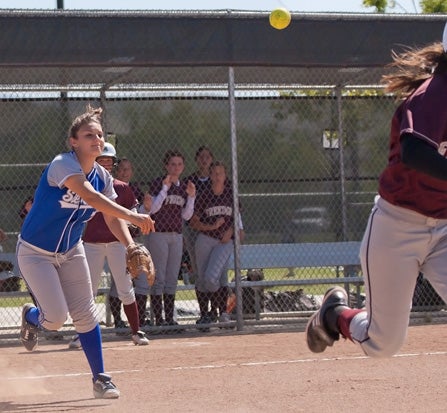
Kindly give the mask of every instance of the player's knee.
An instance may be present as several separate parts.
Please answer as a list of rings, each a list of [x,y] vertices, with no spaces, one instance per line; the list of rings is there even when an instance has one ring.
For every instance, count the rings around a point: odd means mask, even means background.
[[[131,304],[135,302],[135,294],[133,290],[132,291],[124,295],[119,297],[119,298],[123,304],[123,305],[127,305]]]
[[[403,340],[396,338],[393,340],[388,340],[385,342],[378,342],[377,340],[373,341],[367,341],[361,344],[362,347],[366,355],[370,357],[379,358],[388,358],[393,356],[399,351],[403,344]]]
[[[63,326],[67,319],[67,315],[65,313],[65,316],[61,314],[60,316],[59,314],[54,316],[49,319],[44,319],[42,323],[41,323],[44,328],[48,330],[53,331],[59,330]]]

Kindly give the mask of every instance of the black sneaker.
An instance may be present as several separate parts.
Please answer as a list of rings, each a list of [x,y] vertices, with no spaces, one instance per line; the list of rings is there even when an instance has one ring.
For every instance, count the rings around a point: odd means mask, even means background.
[[[20,334],[20,339],[25,348],[29,351],[33,351],[37,347],[38,343],[38,333],[39,327],[32,324],[27,321],[25,316],[29,309],[36,307],[32,304],[25,304],[22,309],[22,320]]]
[[[140,322],[140,327],[144,328],[147,327],[152,327],[153,325],[150,319],[146,318]]]
[[[197,325],[208,324],[214,323],[213,322],[209,314],[208,313],[206,314],[201,316],[196,322]],[[197,329],[201,332],[209,332],[211,328],[207,327],[201,327]]]
[[[108,399],[114,399],[119,398],[120,394],[119,390],[116,387],[112,382],[110,376],[104,373],[100,373],[97,378],[93,385],[93,393],[95,398]]]
[[[122,320],[119,320],[114,323],[115,327],[116,331],[117,330],[115,334],[118,336],[125,336],[129,335],[130,332],[126,323]]]
[[[217,310],[213,309],[207,313],[207,315],[211,323],[216,323],[218,321],[218,317]]]
[[[180,328],[176,329],[177,328],[169,328],[166,330],[166,334],[180,334],[184,331]],[[166,324],[168,326],[178,326],[179,324],[177,321],[173,320],[169,321],[167,321]]]
[[[307,344],[310,350],[315,353],[322,353],[328,346],[332,346],[335,341],[339,340],[340,334],[336,325],[335,317],[330,317],[333,321],[331,326],[328,322],[328,312],[336,307],[341,306],[348,308],[348,297],[346,291],[342,288],[337,286],[329,289],[324,296],[320,309],[312,315],[308,322],[306,329],[306,336]]]

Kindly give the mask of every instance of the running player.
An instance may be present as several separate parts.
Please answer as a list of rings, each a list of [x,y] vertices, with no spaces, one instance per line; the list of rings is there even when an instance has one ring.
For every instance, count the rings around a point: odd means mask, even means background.
[[[116,196],[111,175],[94,160],[100,155],[105,145],[101,123],[102,108],[93,109],[89,104],[85,113],[75,118],[69,130],[68,144],[70,152],[57,155],[42,174],[35,194],[32,208],[25,218],[17,244],[17,254],[20,271],[30,291],[36,299],[37,305],[25,304],[22,310],[21,340],[27,351],[33,351],[38,345],[38,329],[59,330],[70,314],[78,334],[93,376],[93,393],[95,398],[119,398],[119,391],[104,370],[101,337],[96,303],[93,295],[90,274],[81,237],[85,224],[97,210],[102,212],[106,222],[112,232],[126,247],[133,243],[126,221],[140,227],[145,234],[154,230],[154,223],[148,215],[135,213],[113,202]]]
[[[406,337],[415,286],[420,272],[427,278],[442,298],[447,302],[447,167],[447,38],[445,29],[442,43],[436,43],[417,49],[409,49],[400,54],[393,54],[392,72],[384,77],[387,92],[392,92],[404,99],[394,113],[391,126],[388,163],[379,179],[379,195],[371,212],[361,246],[360,255],[366,290],[366,310],[348,308],[346,291],[340,287],[332,287],[325,295],[320,310],[311,317],[307,326],[307,342],[310,350],[317,353],[323,351],[342,335],[360,345],[365,354],[372,357],[392,356],[400,349]]]

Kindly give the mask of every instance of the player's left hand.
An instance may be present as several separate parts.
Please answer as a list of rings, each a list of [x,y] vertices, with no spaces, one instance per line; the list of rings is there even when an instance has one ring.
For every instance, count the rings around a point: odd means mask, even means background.
[[[153,286],[155,279],[155,268],[150,254],[146,247],[142,244],[132,243],[126,249],[126,258],[127,268],[132,278],[136,278],[143,273],[146,275],[148,282],[149,286]]]
[[[189,197],[195,197],[196,195],[196,189],[195,184],[191,181],[189,180],[187,183],[186,192]]]

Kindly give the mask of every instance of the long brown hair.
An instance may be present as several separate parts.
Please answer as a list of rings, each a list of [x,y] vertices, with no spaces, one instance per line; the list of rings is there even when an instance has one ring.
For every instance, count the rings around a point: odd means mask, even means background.
[[[404,99],[410,95],[426,80],[431,77],[436,73],[447,73],[447,56],[441,42],[437,42],[421,48],[408,48],[403,52],[398,54],[392,50],[392,56],[393,62],[387,66],[392,72],[383,76],[382,81],[385,85],[387,92],[392,92],[399,98]]]

